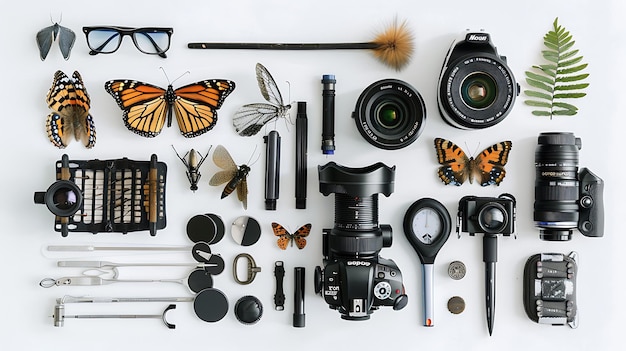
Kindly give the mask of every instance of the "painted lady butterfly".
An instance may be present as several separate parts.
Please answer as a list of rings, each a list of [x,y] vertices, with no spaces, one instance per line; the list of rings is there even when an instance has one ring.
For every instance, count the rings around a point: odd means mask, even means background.
[[[494,185],[499,185],[506,174],[504,167],[507,162],[512,145],[512,141],[506,141],[500,142],[489,147],[482,151],[476,158],[468,157],[464,151],[458,146],[452,142],[441,138],[435,138],[434,144],[437,154],[437,160],[442,165],[438,170],[438,175],[445,184],[453,184],[459,186],[469,178],[470,184],[474,178],[480,181],[480,186]]]
[[[72,137],[81,141],[87,148],[91,148],[95,145],[96,139],[95,125],[93,118],[89,113],[90,103],[90,98],[83,83],[82,78],[78,71],[73,72],[72,79],[60,70],[55,73],[53,83],[47,95],[46,101],[49,107],[53,111],[47,116],[46,127],[48,136],[51,142],[59,148],[65,148],[70,142]]]
[[[297,247],[302,250],[306,245],[306,241],[305,237],[309,235],[311,228],[311,224],[309,223],[304,225],[297,230],[294,234],[290,234],[283,226],[273,221],[272,227],[274,235],[278,236],[277,244],[282,250],[286,250],[289,242],[295,242]]]

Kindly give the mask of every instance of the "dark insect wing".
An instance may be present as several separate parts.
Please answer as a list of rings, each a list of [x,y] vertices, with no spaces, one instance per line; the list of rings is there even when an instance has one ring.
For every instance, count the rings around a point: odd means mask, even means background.
[[[237,186],[237,195],[240,202],[242,202],[244,209],[247,209],[247,198],[248,194],[247,177],[247,171],[246,173],[241,180]]]
[[[311,229],[311,225],[312,224],[308,223],[299,228],[293,235],[293,240],[295,241],[296,245],[299,249],[303,249],[306,245],[306,241],[305,236],[306,238],[309,234]]]
[[[219,171],[213,175],[209,182],[210,185],[215,186],[220,185],[224,183],[229,182],[234,178],[238,170],[237,166],[228,152],[222,145],[218,145],[215,150],[213,154],[213,160],[215,164],[224,170]]]
[[[275,222],[272,222],[272,227],[274,234],[274,235],[278,237],[277,242],[278,247],[283,250],[286,250],[287,247],[292,238],[291,234],[287,232],[287,230],[281,225]]]
[[[269,102],[276,105],[282,106],[284,105],[281,93],[280,92],[275,81],[270,73],[261,63],[256,63],[256,72],[257,82],[262,95]]]
[[[58,28],[59,28],[58,39],[60,50],[65,60],[68,60],[75,41],[76,36],[74,32],[70,29],[59,25]]]
[[[36,37],[37,44],[40,52],[40,57],[42,61],[45,60],[49,52],[53,42],[56,39],[58,30],[58,24],[55,23],[54,25],[41,29],[37,34]]]

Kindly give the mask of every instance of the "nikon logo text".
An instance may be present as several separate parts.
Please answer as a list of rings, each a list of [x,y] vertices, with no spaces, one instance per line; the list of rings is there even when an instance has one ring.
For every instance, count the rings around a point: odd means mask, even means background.
[[[468,36],[468,41],[477,41],[481,42],[489,40],[487,35],[482,35],[472,34]]]
[[[371,264],[371,262],[363,261],[347,261],[347,265],[352,266],[370,266]]]

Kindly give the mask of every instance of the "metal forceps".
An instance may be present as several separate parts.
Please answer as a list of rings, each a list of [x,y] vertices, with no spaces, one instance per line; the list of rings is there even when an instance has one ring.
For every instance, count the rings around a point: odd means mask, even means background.
[[[81,276],[65,277],[56,279],[52,278],[45,278],[40,283],[40,287],[49,288],[55,286],[89,286],[106,285],[121,282],[164,282],[177,283],[184,285],[188,278],[172,279],[119,279],[119,267],[153,267],[178,266],[200,268],[214,267],[217,264],[209,263],[115,263],[106,261],[59,261],[57,265],[60,267],[75,267],[88,268]]]

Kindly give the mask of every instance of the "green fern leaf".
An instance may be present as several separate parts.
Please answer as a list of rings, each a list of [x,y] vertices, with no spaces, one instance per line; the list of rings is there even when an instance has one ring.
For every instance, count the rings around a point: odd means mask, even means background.
[[[572,34],[559,24],[558,17],[554,20],[552,30],[545,34],[543,38],[545,49],[540,52],[547,63],[532,66],[533,71],[526,71],[526,83],[532,88],[524,91],[525,95],[532,99],[525,100],[526,105],[538,108],[531,113],[536,116],[547,116],[551,118],[558,115],[571,116],[577,114],[578,108],[570,103],[563,102],[562,99],[577,99],[587,95],[581,91],[590,85],[584,81],[589,77],[589,73],[582,73],[587,67],[588,63],[581,63],[583,59],[578,49],[574,49],[575,41]]]

